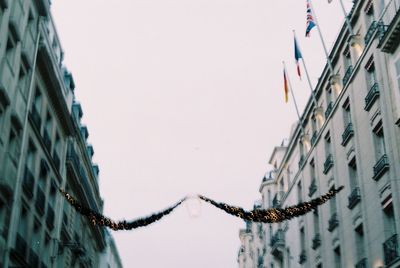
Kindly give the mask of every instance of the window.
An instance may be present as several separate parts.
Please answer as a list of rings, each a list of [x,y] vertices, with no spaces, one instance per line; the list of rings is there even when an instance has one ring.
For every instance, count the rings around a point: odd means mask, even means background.
[[[347,98],[342,107],[343,107],[343,116],[344,126],[345,128],[349,125],[348,124],[352,122],[351,117],[351,112],[349,98]]]
[[[327,158],[330,154],[331,156],[331,141],[330,132],[328,132],[325,137],[325,154]]]
[[[23,60],[21,63],[19,74],[18,83],[19,91],[20,89],[21,93],[25,100],[27,100],[29,92],[29,83],[28,69],[29,69],[24,62]]]
[[[316,235],[320,233],[319,220],[319,214],[317,209],[315,209],[313,215],[313,219],[314,231],[315,235]]]
[[[366,72],[367,86],[367,90],[368,90],[374,86],[377,80],[376,78],[375,67],[373,57],[371,57],[368,61],[366,67],[365,65]]]
[[[297,189],[298,203],[299,203],[303,202],[302,193],[302,182],[300,181],[297,185]]]
[[[385,236],[387,238],[389,238],[393,236],[396,232],[396,227],[394,215],[393,204],[391,203],[385,207],[383,211],[384,230]]]
[[[366,15],[365,17],[367,30],[368,30],[368,28],[374,20],[374,10],[373,1],[368,1],[366,6],[364,10]]]
[[[374,133],[373,137],[375,150],[376,160],[378,160],[384,155],[385,155],[386,150],[385,150],[384,131],[383,133],[382,121],[380,121],[377,125],[373,131]]]
[[[3,141],[1,135],[3,133],[2,131],[3,125],[5,114],[5,110],[1,103],[0,104],[0,144],[3,144]]]
[[[327,105],[333,101],[332,90],[331,86],[330,85],[326,87],[325,92]]]
[[[355,255],[357,261],[362,261],[362,260],[365,256],[364,241],[364,237],[363,226],[361,223],[355,230],[355,239],[356,257]]]
[[[17,161],[20,154],[20,149],[21,138],[20,131],[14,126],[12,126],[10,130],[9,141],[9,148],[8,150],[12,160],[16,162]]]
[[[357,168],[356,160],[354,157],[349,164],[349,178],[350,190],[354,190],[357,186],[358,188]]]
[[[335,218],[334,220],[338,221],[337,220],[337,214],[336,216],[337,210],[336,197],[332,197],[329,202],[330,211],[331,215],[332,218],[330,219]],[[331,186],[333,187],[329,190],[334,190],[334,186]]]
[[[13,67],[15,55],[16,41],[14,37],[10,34],[9,35],[7,40],[6,51],[6,58],[10,68],[12,69]]]
[[[334,250],[334,266],[332,267],[340,268],[341,266],[341,253],[340,246],[337,246]]]
[[[29,142],[28,148],[26,161],[26,165],[32,173],[34,173],[36,161],[36,149],[33,143],[31,142]]]
[[[400,90],[400,59],[399,57],[395,63],[396,76],[398,89]]]
[[[343,59],[344,67],[344,71],[347,72],[347,71],[352,64],[351,58],[350,51],[348,47],[346,47],[345,51],[343,53]]]
[[[36,110],[39,114],[41,113],[42,103],[42,96],[40,92],[40,90],[37,86],[35,93],[34,102],[33,108],[36,108]]]

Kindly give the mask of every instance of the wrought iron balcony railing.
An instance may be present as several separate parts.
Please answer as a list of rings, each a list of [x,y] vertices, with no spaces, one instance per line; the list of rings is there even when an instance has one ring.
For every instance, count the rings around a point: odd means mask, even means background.
[[[303,165],[305,161],[305,159],[304,155],[301,155],[299,161],[298,165],[299,167],[300,170]]]
[[[345,129],[342,135],[342,141],[341,145],[345,146],[350,139],[354,134],[354,131],[352,123],[348,123],[348,124]]]
[[[378,23],[375,21],[373,21],[370,25],[364,38],[364,41],[365,45],[368,45],[372,38],[378,27]]]
[[[270,243],[272,256],[273,255],[277,257],[280,258],[282,257],[282,250],[284,249],[285,245],[284,233],[282,229],[278,229],[275,233],[271,238]]]
[[[361,200],[360,190],[359,187],[355,187],[352,191],[351,193],[348,197],[348,208],[351,209],[355,207],[357,203]]]
[[[309,187],[309,191],[308,196],[311,197],[312,197],[312,196],[317,190],[316,180],[317,179],[313,178]]]
[[[329,118],[328,117],[332,111],[333,107],[333,103],[334,102],[330,101],[326,109],[325,114],[325,118]]]
[[[386,154],[384,154],[378,161],[374,166],[373,169],[374,173],[373,178],[374,180],[378,180],[389,168],[389,162],[388,158]]]
[[[339,222],[337,217],[337,213],[333,213],[331,217],[328,222],[328,231],[331,232],[339,225]]]
[[[319,233],[317,233],[312,240],[312,249],[315,250],[321,245],[321,238]]]
[[[314,131],[311,139],[311,144],[314,145],[315,145],[318,133],[317,135],[317,131]]]
[[[343,86],[345,86],[348,82],[350,78],[353,71],[353,66],[352,65],[348,66],[348,67],[342,80],[343,82]]]
[[[370,89],[366,97],[365,98],[365,105],[364,110],[369,111],[372,106],[376,100],[379,96],[380,95],[378,83],[374,83],[374,84]]]
[[[305,263],[307,259],[306,252],[305,250],[302,250],[299,256],[299,264],[301,264]]]
[[[325,174],[329,173],[328,172],[334,164],[333,159],[333,158],[332,154],[329,154],[326,159],[324,163],[324,168],[323,173]]]
[[[399,246],[399,244],[397,234],[395,234],[392,236],[383,243],[383,246],[385,263],[387,267],[394,262],[400,259]]]
[[[364,258],[360,260],[355,266],[355,268],[367,268],[367,258]]]

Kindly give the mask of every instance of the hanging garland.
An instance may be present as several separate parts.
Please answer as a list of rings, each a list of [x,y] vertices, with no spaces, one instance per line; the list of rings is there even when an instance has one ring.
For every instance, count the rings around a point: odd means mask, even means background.
[[[303,202],[296,205],[284,208],[255,209],[251,211],[247,211],[240,207],[232,206],[225,203],[215,201],[202,195],[198,195],[198,198],[226,212],[227,213],[247,221],[269,223],[276,223],[292,219],[296,217],[301,216],[315,209],[326,202],[331,199],[340,191],[345,187],[341,186],[339,188],[330,190],[329,192],[317,198],[311,200],[307,202]],[[116,231],[119,230],[130,230],[146,226],[159,220],[170,213],[187,199],[186,197],[182,199],[172,206],[149,216],[130,221],[125,220],[116,222],[101,214],[82,205],[68,193],[61,189],[59,189],[67,200],[75,209],[80,214],[87,217],[93,225],[97,225],[110,228]]]
[[[240,207],[231,206],[227,204],[217,202],[204,196],[199,195],[199,198],[222,210],[223,210],[227,213],[245,220],[247,221],[269,223],[275,223],[284,221],[289,220],[294,218],[305,214],[315,209],[319,206],[323,204],[333,197],[340,191],[345,187],[341,185],[339,188],[331,190],[327,193],[317,198],[313,199],[308,202],[303,202],[296,205],[284,208],[270,208],[265,210],[263,209],[257,209],[250,211],[246,211]]]
[[[74,207],[76,211],[82,215],[86,216],[93,225],[97,225],[110,228],[115,231],[120,230],[130,230],[146,226],[159,220],[165,216],[169,214],[176,208],[181,205],[186,198],[182,199],[172,206],[161,211],[146,217],[136,219],[132,221],[127,221],[125,220],[116,222],[107,217],[88,208],[82,205],[69,194],[60,188],[59,190],[65,197],[69,203]]]

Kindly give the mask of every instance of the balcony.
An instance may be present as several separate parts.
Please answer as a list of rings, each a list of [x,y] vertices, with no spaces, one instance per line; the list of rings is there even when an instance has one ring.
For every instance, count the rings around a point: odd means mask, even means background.
[[[39,215],[43,216],[45,207],[45,195],[39,186],[37,189],[36,197],[35,206]]]
[[[312,249],[315,250],[321,245],[321,238],[319,233],[317,233],[312,240]]]
[[[325,112],[325,118],[329,118],[327,117],[331,114],[333,107],[333,103],[331,100],[328,104],[328,105]]]
[[[46,129],[45,131],[44,129],[43,134],[43,140],[46,148],[49,153],[51,152],[51,150],[52,144],[51,139]]]
[[[378,27],[378,23],[375,21],[373,21],[369,27],[366,34],[364,38],[364,41],[365,45],[368,45],[372,38]]]
[[[378,83],[374,83],[374,84],[370,89],[366,97],[365,98],[365,105],[364,110],[369,111],[372,106],[379,96],[380,95]]]
[[[323,173],[326,174],[327,174],[333,165],[334,165],[333,158],[332,154],[329,154],[326,159],[324,163],[324,168]]]
[[[367,268],[367,258],[364,258],[360,260],[355,266],[355,268]]]
[[[337,218],[337,213],[334,213],[331,217],[328,222],[328,231],[331,232],[339,225],[339,222]]]
[[[29,24],[27,27],[28,31],[27,29],[23,43],[21,57],[25,64],[30,67],[32,66],[35,49],[36,44],[34,35],[30,29],[29,31]]]
[[[373,167],[373,171],[374,173],[373,178],[375,181],[379,180],[382,175],[389,169],[389,163],[388,158],[386,154],[384,154]]]
[[[311,139],[311,144],[314,145],[315,145],[317,138],[318,134],[317,131],[314,131]]]
[[[342,80],[343,82],[343,86],[344,86],[348,83],[350,78],[353,71],[353,67],[351,64],[347,69],[344,76]]]
[[[400,5],[398,0],[391,0],[387,5],[382,15],[381,14],[381,19],[379,23],[381,30],[381,36],[380,41],[378,47],[382,49],[383,52],[389,53],[393,53],[399,45],[400,39]]]
[[[22,186],[25,193],[29,198],[32,198],[33,196],[34,181],[34,177],[32,173],[29,169],[28,167],[25,167],[24,177],[23,178],[23,182]]]
[[[46,223],[49,229],[52,230],[54,227],[54,212],[53,208],[49,205],[48,205],[46,221]]]
[[[388,267],[393,263],[396,261],[400,260],[399,247],[398,241],[397,234],[395,234],[383,243],[384,257],[385,261],[385,265]]]
[[[302,264],[306,262],[307,258],[305,250],[302,250],[299,256],[299,264]]]
[[[280,229],[279,228],[271,238],[270,242],[271,250],[271,254],[280,259],[283,257],[283,252],[285,248],[285,243],[284,234],[283,230]]]
[[[313,178],[309,187],[309,190],[308,197],[309,195],[310,199],[317,190],[316,180],[317,179]]]
[[[353,208],[360,202],[361,198],[360,191],[359,187],[355,187],[352,191],[351,193],[348,197],[348,208],[351,209]]]
[[[305,160],[305,159],[304,155],[301,155],[298,163],[299,169],[301,169],[304,164]]]
[[[345,146],[350,139],[354,134],[353,126],[352,123],[348,123],[348,124],[345,129],[342,135],[342,141],[341,145],[344,146]]]

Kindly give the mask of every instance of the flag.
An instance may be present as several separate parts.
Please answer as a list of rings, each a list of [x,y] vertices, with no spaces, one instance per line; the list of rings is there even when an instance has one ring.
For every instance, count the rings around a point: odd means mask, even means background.
[[[286,75],[286,70],[284,67],[283,71],[284,79],[284,89],[285,99],[285,103],[289,102],[288,101],[288,83]]]
[[[298,46],[297,43],[296,37],[294,37],[294,54],[296,62],[297,69],[297,73],[300,79],[301,79],[301,74],[300,70],[299,59],[302,58],[302,55]]]
[[[306,31],[305,36],[308,37],[310,36],[310,32],[313,27],[315,26],[315,22],[314,21],[312,12],[310,2],[310,0],[307,0],[307,16]]]

